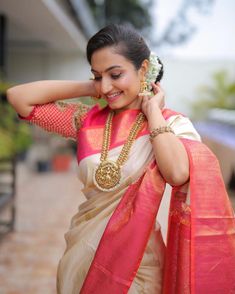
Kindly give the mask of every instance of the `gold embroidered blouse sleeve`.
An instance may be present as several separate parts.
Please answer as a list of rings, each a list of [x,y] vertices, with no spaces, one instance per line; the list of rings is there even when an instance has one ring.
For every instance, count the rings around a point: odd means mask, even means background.
[[[76,103],[58,101],[41,105],[35,105],[31,113],[28,117],[21,117],[21,118],[30,122],[42,128],[47,131],[51,132],[56,133],[64,137],[76,140],[77,138],[77,131],[81,128],[83,121],[91,107],[87,105],[80,102]]]

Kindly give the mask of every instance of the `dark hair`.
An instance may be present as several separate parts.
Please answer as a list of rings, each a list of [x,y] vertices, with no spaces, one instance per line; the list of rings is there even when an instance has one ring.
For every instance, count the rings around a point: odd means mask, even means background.
[[[131,27],[126,25],[110,24],[99,31],[88,41],[87,48],[87,60],[91,65],[91,59],[94,52],[100,49],[107,47],[115,46],[116,51],[130,61],[134,65],[137,70],[141,67],[142,62],[146,59],[149,59],[150,55],[150,50],[142,36],[135,30]],[[156,82],[160,81],[163,75],[163,65],[158,75],[156,78]],[[160,60],[158,61],[162,64]]]

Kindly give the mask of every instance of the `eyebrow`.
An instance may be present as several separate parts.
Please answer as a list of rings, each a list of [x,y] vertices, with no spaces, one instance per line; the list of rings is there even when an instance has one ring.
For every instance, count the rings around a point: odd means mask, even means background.
[[[122,67],[118,65],[114,65],[110,67],[105,70],[104,72],[107,72],[115,68],[120,68]],[[94,70],[96,69],[91,68],[91,72],[99,73],[97,72],[99,71]]]

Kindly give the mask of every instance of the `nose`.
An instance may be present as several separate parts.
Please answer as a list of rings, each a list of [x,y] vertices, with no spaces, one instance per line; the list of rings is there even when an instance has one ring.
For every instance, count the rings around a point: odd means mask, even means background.
[[[104,95],[110,92],[112,88],[112,84],[110,80],[110,79],[103,77],[101,83],[101,91],[103,95],[104,93]]]

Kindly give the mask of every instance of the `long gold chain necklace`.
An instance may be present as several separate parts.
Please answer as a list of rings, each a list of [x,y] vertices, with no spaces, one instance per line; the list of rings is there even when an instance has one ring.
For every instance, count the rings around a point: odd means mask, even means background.
[[[97,168],[94,171],[93,175],[93,179],[94,183],[99,190],[106,191],[112,191],[116,189],[120,186],[121,176],[121,168],[128,158],[129,153],[132,145],[137,136],[139,131],[140,131],[145,120],[145,116],[141,111],[137,116],[135,121],[131,129],[127,139],[116,162],[111,160],[107,160],[110,143],[111,139],[112,121],[115,112],[111,111],[108,116],[105,127],[104,133],[104,137],[101,154],[100,161],[101,161]]]

